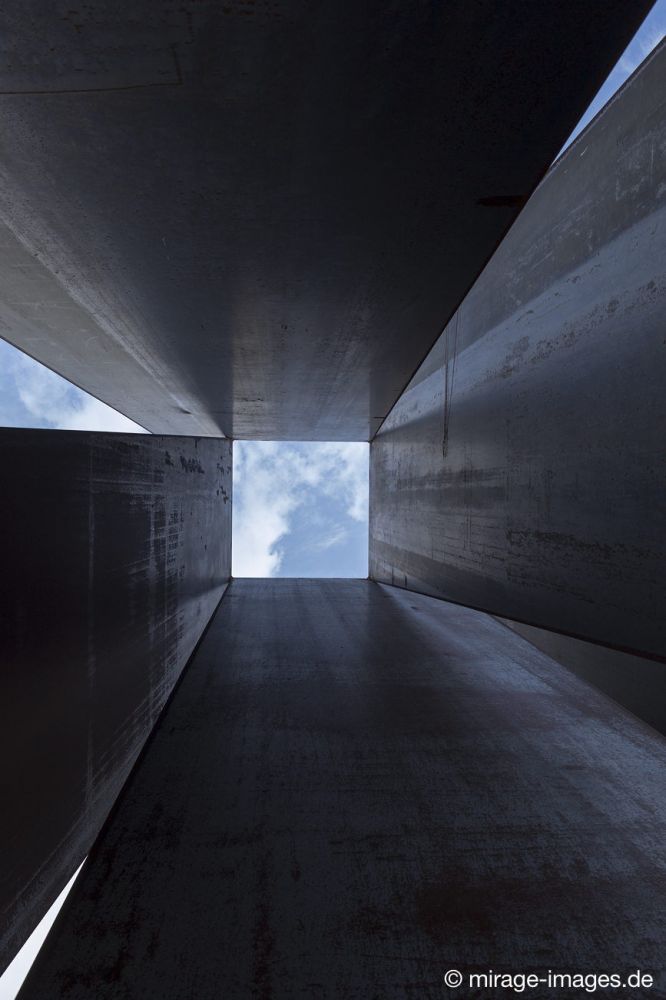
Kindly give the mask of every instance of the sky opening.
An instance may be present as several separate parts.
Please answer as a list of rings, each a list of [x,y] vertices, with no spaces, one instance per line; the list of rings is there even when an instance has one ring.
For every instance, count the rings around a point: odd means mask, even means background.
[[[14,1000],[18,993],[36,957],[51,929],[56,918],[76,880],[86,859],[84,859],[49,909],[19,950],[12,961],[0,976],[0,1000]]]
[[[142,427],[24,353],[6,341],[0,340],[0,426],[13,427],[92,431],[108,431],[122,433],[146,433]]]
[[[240,577],[366,577],[368,570],[368,482],[369,448],[368,443],[312,442],[256,442],[236,441],[233,447],[232,576]]]
[[[573,141],[662,40],[666,35],[666,0],[657,0],[644,21],[608,76],[560,151],[560,155]]]

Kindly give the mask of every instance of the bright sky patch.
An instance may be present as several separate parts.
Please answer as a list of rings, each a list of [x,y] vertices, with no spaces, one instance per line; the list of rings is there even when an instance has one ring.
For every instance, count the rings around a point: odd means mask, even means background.
[[[123,433],[145,433],[144,429],[106,404],[73,385],[65,379],[5,341],[0,340],[0,426],[47,428],[69,430],[108,431]]]
[[[232,572],[233,576],[340,577],[366,577],[368,569],[368,475],[369,447],[367,443],[281,442],[236,442],[234,446]]]

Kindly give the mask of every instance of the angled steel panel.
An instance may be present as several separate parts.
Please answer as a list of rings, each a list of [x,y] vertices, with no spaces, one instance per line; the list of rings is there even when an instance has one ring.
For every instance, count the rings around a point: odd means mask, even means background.
[[[370,574],[376,579],[437,595],[532,624],[647,655],[666,656],[666,417],[664,321],[666,301],[666,48],[663,44],[550,171],[382,427],[371,447]]]
[[[0,496],[0,519],[4,527],[0,584],[2,682],[0,732],[3,819],[0,847],[0,965],[6,965],[85,856],[183,667],[221,597],[230,574],[231,446],[227,440],[178,438],[58,431],[1,429],[0,458],[6,474]]]

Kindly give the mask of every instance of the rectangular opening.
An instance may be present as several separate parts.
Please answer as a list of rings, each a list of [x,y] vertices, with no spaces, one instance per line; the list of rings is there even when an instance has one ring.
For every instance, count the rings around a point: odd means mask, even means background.
[[[309,577],[366,578],[368,573],[368,483],[369,445],[365,442],[295,442],[235,441],[233,446],[232,571],[234,577]]]

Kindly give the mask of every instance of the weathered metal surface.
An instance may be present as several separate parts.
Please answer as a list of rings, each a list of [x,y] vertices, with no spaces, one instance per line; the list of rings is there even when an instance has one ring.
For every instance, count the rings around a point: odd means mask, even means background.
[[[21,1000],[183,1000],[187,998],[361,1000],[442,1000],[445,970],[629,972],[638,968],[655,976],[654,989],[635,996],[663,996],[666,946],[666,745],[661,737],[485,614],[366,581],[234,580],[85,867],[21,995]],[[538,987],[538,997],[580,996],[584,991]],[[449,995],[489,996],[512,991],[471,990],[466,985]]]
[[[602,645],[588,642],[555,632],[502,618],[497,619],[587,682],[592,684],[666,737],[666,670],[661,660],[634,655]]]
[[[650,6],[650,0],[586,0],[583,17],[579,0],[539,3],[456,0],[441,4],[378,0],[226,0],[217,4],[192,0],[96,0],[68,7],[39,0],[7,0],[0,13],[4,55],[0,65],[0,120],[6,141],[0,156],[0,331],[4,337],[154,432],[276,439],[367,440],[372,436],[567,136]]]
[[[666,655],[666,354],[664,332],[666,296],[666,49],[663,45],[549,172],[381,429],[371,447],[370,572],[374,578],[464,603],[507,617],[648,655]]]
[[[1,429],[0,458],[5,473],[0,499],[0,520],[4,527],[0,589],[2,688],[0,696],[0,759],[2,763],[2,820],[0,838],[1,965],[9,961],[86,854],[185,663],[221,597],[230,574],[231,448],[230,441],[95,433]]]

